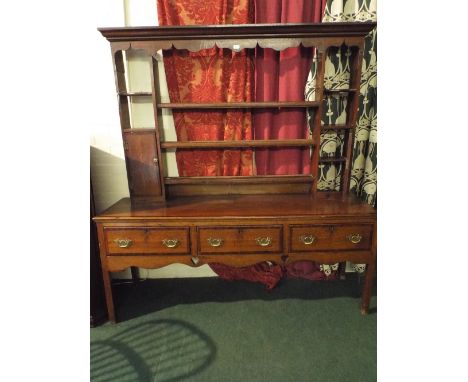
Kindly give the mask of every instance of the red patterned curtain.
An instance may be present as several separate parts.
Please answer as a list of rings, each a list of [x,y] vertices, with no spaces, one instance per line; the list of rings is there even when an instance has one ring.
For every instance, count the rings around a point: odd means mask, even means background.
[[[240,102],[252,100],[253,62],[252,53],[248,51],[234,52],[228,49],[215,48],[194,52],[174,50],[164,52],[164,62],[170,98],[171,102]],[[231,24],[253,23],[253,6],[251,0],[157,0],[159,25]],[[207,110],[190,112],[173,110],[173,114],[178,141],[209,140],[253,140],[252,120],[251,113],[243,111],[221,111]],[[180,176],[203,176],[252,175],[254,171],[252,150],[178,150],[175,155]]]
[[[311,67],[312,49],[302,47],[290,48],[279,52],[272,49],[257,49],[255,60],[255,95],[256,101],[291,101],[304,100],[304,91],[307,78]],[[327,0],[255,0],[255,23],[286,23],[321,22]],[[308,130],[305,109],[284,109],[280,111],[274,110],[261,110],[253,112],[253,120],[255,139],[285,139],[308,138]],[[274,174],[297,174],[310,173],[310,152],[308,148],[286,148],[272,150],[264,149],[255,151],[257,175]]]

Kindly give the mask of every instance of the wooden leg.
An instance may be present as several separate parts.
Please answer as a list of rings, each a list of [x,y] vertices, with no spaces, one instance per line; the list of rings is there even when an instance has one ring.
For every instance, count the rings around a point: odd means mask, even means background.
[[[103,270],[103,278],[104,286],[106,301],[108,316],[109,321],[116,323],[112,291],[112,288],[110,274],[107,270]]]
[[[339,265],[338,271],[339,279],[342,280],[346,280],[346,262],[340,262]]]
[[[104,238],[104,232],[102,224],[97,224],[98,237],[100,250],[101,267],[102,271],[104,289],[105,295],[109,322],[110,321],[114,323],[116,322],[113,299],[111,282],[110,273],[107,269],[106,252],[106,244]]]
[[[362,295],[361,305],[360,310],[362,315],[367,315],[369,307],[372,290],[375,271],[375,262],[373,259],[367,266],[364,285]]]
[[[374,225],[372,245],[371,257],[367,265],[364,286],[362,295],[361,306],[360,310],[362,315],[367,315],[368,313],[370,301],[372,292],[374,277],[376,269],[377,247],[377,224]]]
[[[138,282],[140,278],[139,271],[138,267],[132,267],[134,266],[130,267],[131,271],[131,274],[133,283],[134,283]]]

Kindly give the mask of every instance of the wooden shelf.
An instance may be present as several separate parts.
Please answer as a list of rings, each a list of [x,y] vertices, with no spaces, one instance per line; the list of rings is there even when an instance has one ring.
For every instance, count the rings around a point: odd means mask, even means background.
[[[358,90],[356,89],[350,88],[352,89],[324,89],[324,94],[331,94],[348,93],[354,93]]]
[[[319,158],[319,163],[338,163],[345,162],[347,160],[346,157],[338,157],[336,158]]]
[[[355,128],[345,124],[333,124],[331,125],[321,125],[321,130],[350,130]]]
[[[154,128],[141,128],[136,127],[132,128],[126,129],[121,130],[125,133],[138,133],[151,132],[155,132],[156,129]]]
[[[175,142],[174,141],[161,143],[161,148],[166,149],[177,148],[181,149],[226,148],[238,148],[261,147],[293,147],[314,146],[314,141],[311,139],[292,139],[288,140],[259,140],[225,141],[197,141]]]
[[[319,106],[319,102],[315,101],[280,101],[276,102],[229,102],[207,103],[157,103],[157,108],[184,109],[230,109],[234,108],[236,109],[259,108],[311,108]]]
[[[118,95],[121,96],[140,97],[138,96],[145,97],[151,97],[152,95],[152,93],[150,92],[118,92]]]
[[[276,175],[254,176],[217,176],[195,177],[165,177],[164,180],[166,185],[183,184],[194,184],[192,185],[215,184],[268,184],[289,183],[310,183],[314,179],[312,175],[306,174],[308,175]]]

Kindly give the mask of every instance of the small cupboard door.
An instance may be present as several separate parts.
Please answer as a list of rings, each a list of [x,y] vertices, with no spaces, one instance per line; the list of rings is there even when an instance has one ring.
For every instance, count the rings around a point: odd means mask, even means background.
[[[126,162],[128,177],[130,193],[132,197],[157,197],[162,196],[162,190],[160,164],[156,143],[156,136],[154,131],[139,131],[136,128],[135,131],[124,133],[124,147],[126,154]]]

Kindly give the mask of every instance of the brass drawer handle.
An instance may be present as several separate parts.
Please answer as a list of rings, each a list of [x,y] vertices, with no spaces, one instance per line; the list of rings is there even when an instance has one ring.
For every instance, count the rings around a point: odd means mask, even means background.
[[[223,243],[223,239],[217,238],[211,238],[211,237],[207,239],[207,240],[210,246],[215,247],[220,247]]]
[[[307,235],[303,235],[299,238],[302,243],[306,245],[310,245],[315,241],[316,237],[312,235],[306,236]]]
[[[256,240],[257,244],[263,247],[270,246],[272,242],[272,238],[270,237],[258,237],[254,240]]]
[[[165,246],[169,248],[173,248],[177,247],[180,243],[181,242],[177,239],[163,239],[162,242]]]
[[[133,240],[129,239],[117,239],[113,241],[118,245],[118,247],[122,248],[126,248],[130,247],[133,243]]]
[[[361,242],[362,238],[363,237],[359,234],[351,234],[347,236],[347,238],[351,243],[356,244],[360,242]]]

